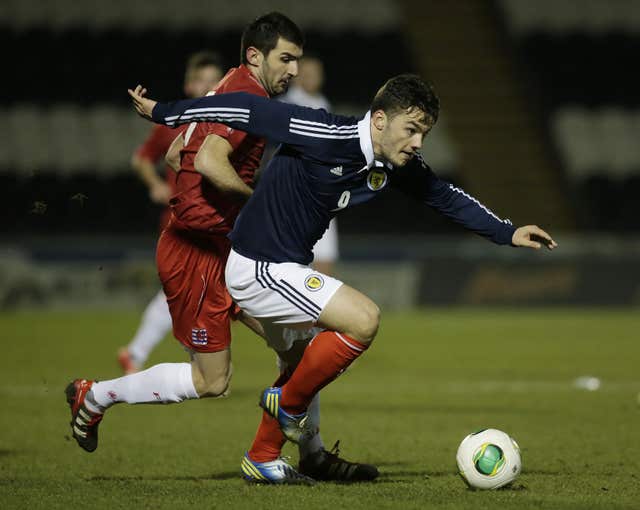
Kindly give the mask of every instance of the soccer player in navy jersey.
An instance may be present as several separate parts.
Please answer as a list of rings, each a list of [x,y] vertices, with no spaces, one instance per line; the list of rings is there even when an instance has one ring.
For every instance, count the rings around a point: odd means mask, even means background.
[[[515,228],[509,220],[503,220],[462,190],[438,178],[427,165],[419,152],[424,137],[436,122],[439,111],[439,101],[432,87],[416,75],[404,74],[390,79],[377,93],[368,112],[360,119],[268,100],[247,94],[229,94],[163,104],[145,98],[146,90],[141,86],[129,91],[138,113],[157,122],[173,126],[188,122],[216,121],[281,143],[252,196],[241,212],[231,233],[232,249],[225,271],[227,286],[237,305],[262,323],[268,342],[279,351],[285,351],[282,328],[306,328],[313,325],[323,329],[308,345],[288,379],[263,391],[260,404],[265,411],[254,442],[241,464],[247,479],[260,480],[265,462],[279,457],[285,438],[297,443],[309,434],[307,408],[318,391],[331,382],[368,348],[376,335],[380,318],[380,310],[367,296],[335,279],[311,269],[313,245],[325,230],[330,219],[342,210],[372,199],[392,186],[421,201],[470,230],[498,244],[522,247],[555,249],[558,245],[545,231],[534,225]],[[280,427],[281,435],[275,431],[274,422]]]

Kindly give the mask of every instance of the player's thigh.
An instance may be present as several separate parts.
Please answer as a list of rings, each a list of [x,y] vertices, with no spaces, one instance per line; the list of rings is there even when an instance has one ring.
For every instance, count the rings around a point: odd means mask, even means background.
[[[212,238],[207,240],[193,239],[183,232],[167,229],[163,233],[158,244],[157,258],[158,270],[172,318],[173,332],[176,339],[186,347],[197,352],[216,352],[228,348],[231,340],[230,323],[234,308],[233,302],[226,288],[224,277],[224,268],[229,248],[227,239]]]
[[[369,298],[362,293],[347,285],[342,285],[335,293],[323,309],[317,322],[318,326],[329,330],[342,332],[363,343],[370,343],[377,333],[380,317],[380,311],[377,305]]]
[[[195,389],[201,397],[211,397],[226,396],[232,374],[231,352],[228,348],[221,351],[213,352],[199,352],[191,351],[191,357],[192,375]]]

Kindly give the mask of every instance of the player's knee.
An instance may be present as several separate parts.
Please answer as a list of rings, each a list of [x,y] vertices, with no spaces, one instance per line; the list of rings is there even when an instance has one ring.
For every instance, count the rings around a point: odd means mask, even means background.
[[[377,333],[380,321],[380,309],[375,303],[370,302],[360,308],[351,334],[356,340],[365,343],[369,343],[373,341]]]
[[[230,377],[221,377],[213,381],[206,383],[204,389],[203,393],[198,392],[201,398],[208,398],[223,397],[229,395],[230,385]]]
[[[208,377],[210,378],[200,377],[195,386],[196,390],[200,398],[208,398],[225,397],[229,394],[230,388],[231,374],[230,372],[226,374],[221,374],[215,377]]]

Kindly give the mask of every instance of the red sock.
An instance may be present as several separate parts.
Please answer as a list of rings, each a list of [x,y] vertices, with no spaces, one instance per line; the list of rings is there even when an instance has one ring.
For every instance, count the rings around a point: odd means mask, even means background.
[[[276,460],[279,456],[286,439],[282,433],[277,420],[263,411],[262,419],[257,431],[251,448],[248,453],[251,460],[255,462],[266,462]],[[286,383],[290,376],[289,372],[283,372],[274,383],[272,387],[279,387]]]
[[[332,381],[369,347],[341,333],[326,330],[318,334],[306,348],[301,360],[287,383],[282,386],[282,396],[280,404],[283,409],[292,414],[298,414],[304,412],[317,392]]]
[[[263,411],[262,419],[257,431],[254,441],[251,448],[248,453],[251,460],[255,462],[266,462],[276,460],[279,456],[286,439],[281,431],[277,420]]]

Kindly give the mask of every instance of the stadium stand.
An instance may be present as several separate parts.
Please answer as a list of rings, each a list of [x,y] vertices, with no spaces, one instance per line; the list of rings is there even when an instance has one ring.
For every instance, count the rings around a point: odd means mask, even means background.
[[[94,0],[79,3],[66,0],[44,3],[33,0],[7,0],[0,9],[0,44],[6,48],[20,48],[20,52],[6,52],[5,66],[21,79],[4,81],[0,107],[9,122],[2,126],[6,142],[0,152],[0,180],[8,198],[0,208],[0,214],[14,220],[3,224],[2,229],[12,233],[153,233],[158,208],[148,203],[147,195],[129,166],[130,155],[151,126],[131,113],[125,89],[141,80],[160,99],[180,98],[184,61],[190,53],[209,47],[219,52],[230,66],[238,62],[238,44],[242,27],[265,8],[261,2],[246,0],[235,2],[232,10],[224,2],[194,0],[181,2],[178,10],[172,1],[154,1],[152,10],[145,0],[102,2]],[[270,3],[269,8],[285,11],[306,30],[308,50],[324,58],[327,71],[326,93],[339,113],[361,115],[380,84],[397,73],[415,71],[401,29],[401,16],[394,0],[309,3],[284,0]],[[449,138],[443,121],[424,146],[435,169],[453,180],[457,163],[456,148]],[[395,215],[378,213],[371,229],[392,231],[397,228]],[[406,206],[402,197],[391,196],[388,210],[397,210],[399,215]],[[135,59],[130,48],[145,48],[145,59]],[[431,217],[416,204],[427,230]],[[350,222],[345,220],[343,231],[348,233]],[[394,58],[377,58],[381,54],[391,54]],[[446,230],[446,222],[436,223]]]
[[[498,4],[510,37],[514,44],[523,74],[540,104],[548,126],[553,146],[563,164],[578,218],[578,225],[582,230],[635,231],[640,230],[640,204],[637,199],[640,188],[640,149],[637,142],[640,132],[639,114],[640,102],[640,76],[629,69],[640,51],[640,4],[632,0],[616,0],[605,2],[594,0],[576,0],[552,1],[500,0]]]

